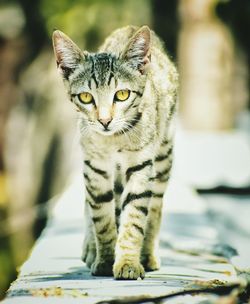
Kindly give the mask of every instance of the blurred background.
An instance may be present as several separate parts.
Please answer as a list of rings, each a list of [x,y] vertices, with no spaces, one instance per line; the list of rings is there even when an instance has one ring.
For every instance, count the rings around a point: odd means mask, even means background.
[[[169,54],[178,66],[181,84],[179,94],[180,122],[184,130],[192,130],[196,132],[231,132],[243,125],[246,132],[250,131],[249,122],[249,90],[250,40],[249,36],[250,22],[250,4],[249,0],[129,0],[35,0],[1,0],[0,5],[0,299],[16,275],[19,267],[27,257],[34,242],[41,232],[46,222],[48,210],[54,199],[66,187],[75,165],[73,146],[76,140],[76,115],[65,95],[61,80],[57,73],[51,43],[51,36],[53,29],[60,29],[68,35],[82,48],[94,52],[108,34],[116,28],[130,24],[139,25],[147,24],[163,39]],[[244,186],[245,192],[250,189]]]

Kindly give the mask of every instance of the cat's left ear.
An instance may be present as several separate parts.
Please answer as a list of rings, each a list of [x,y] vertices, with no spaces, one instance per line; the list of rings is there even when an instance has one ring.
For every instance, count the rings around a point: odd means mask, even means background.
[[[68,77],[74,70],[78,65],[84,59],[84,55],[83,53],[77,45],[66,35],[62,32],[56,29],[53,33],[52,38],[54,51],[58,68],[61,73],[62,73],[63,77],[67,79]]]
[[[132,67],[137,69],[143,74],[145,71],[146,66],[150,63],[151,58],[150,57],[150,41],[151,39],[150,30],[148,26],[142,26],[133,36],[129,42],[125,52],[124,54],[124,58],[130,63]]]

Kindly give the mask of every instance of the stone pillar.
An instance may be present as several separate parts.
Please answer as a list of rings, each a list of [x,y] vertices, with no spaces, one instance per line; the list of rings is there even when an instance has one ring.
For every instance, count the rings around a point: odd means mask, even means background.
[[[184,127],[191,129],[206,130],[223,130],[232,128],[234,125],[234,110],[232,94],[232,84],[234,53],[234,47],[231,34],[223,23],[216,16],[215,10],[218,0],[180,0],[179,11],[180,21],[181,25],[179,39],[178,61],[179,65],[180,77],[181,84],[180,89],[180,111]]]

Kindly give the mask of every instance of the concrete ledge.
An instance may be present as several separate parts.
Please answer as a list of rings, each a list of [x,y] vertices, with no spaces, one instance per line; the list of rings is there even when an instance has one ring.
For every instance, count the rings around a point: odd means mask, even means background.
[[[77,178],[66,192],[60,197],[51,213],[47,226],[35,245],[29,258],[20,269],[20,273],[16,281],[11,286],[3,303],[7,304],[22,303],[55,303],[82,303],[142,303],[151,297],[153,303],[155,297],[164,296],[171,296],[177,293],[183,294],[178,297],[168,298],[168,303],[200,303],[206,299],[213,303],[218,297],[207,293],[199,293],[194,296],[184,294],[201,289],[206,290],[240,285],[244,284],[237,274],[230,260],[237,253],[234,249],[219,242],[218,234],[206,213],[206,204],[194,191],[172,180],[165,196],[165,205],[161,236],[161,246],[160,251],[162,266],[159,271],[147,272],[145,280],[129,281],[116,281],[112,278],[91,276],[89,270],[81,260],[81,250],[83,238],[83,190],[81,178]]]

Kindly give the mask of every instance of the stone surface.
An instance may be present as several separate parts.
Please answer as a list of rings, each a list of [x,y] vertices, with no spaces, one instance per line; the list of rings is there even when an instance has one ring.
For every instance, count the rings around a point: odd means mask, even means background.
[[[248,133],[238,130],[223,132],[198,132],[185,131],[180,128],[176,135],[174,174],[177,178],[185,183],[201,189],[211,188],[222,185],[232,187],[246,187],[250,185],[250,142],[249,131]]]
[[[92,277],[88,268],[81,261],[81,250],[84,233],[83,222],[83,188],[80,178],[75,180],[70,188],[59,199],[51,213],[51,217],[45,229],[33,249],[29,258],[20,269],[19,277],[11,286],[3,304],[28,303],[86,303],[90,304],[99,302],[108,303],[113,299],[125,300],[121,303],[132,303],[136,299],[142,299],[137,303],[143,303],[143,298],[152,298],[186,292],[203,288],[218,288],[232,284],[242,284],[230,260],[236,253],[234,249],[219,243],[218,233],[209,219],[205,202],[193,191],[183,185],[172,181],[165,196],[165,204],[161,235],[161,244],[160,253],[162,266],[159,271],[147,272],[144,280],[130,281],[117,281],[110,277]],[[198,294],[194,296],[186,295],[169,298],[165,303],[200,303],[206,299],[212,302],[216,299],[216,295]]]

